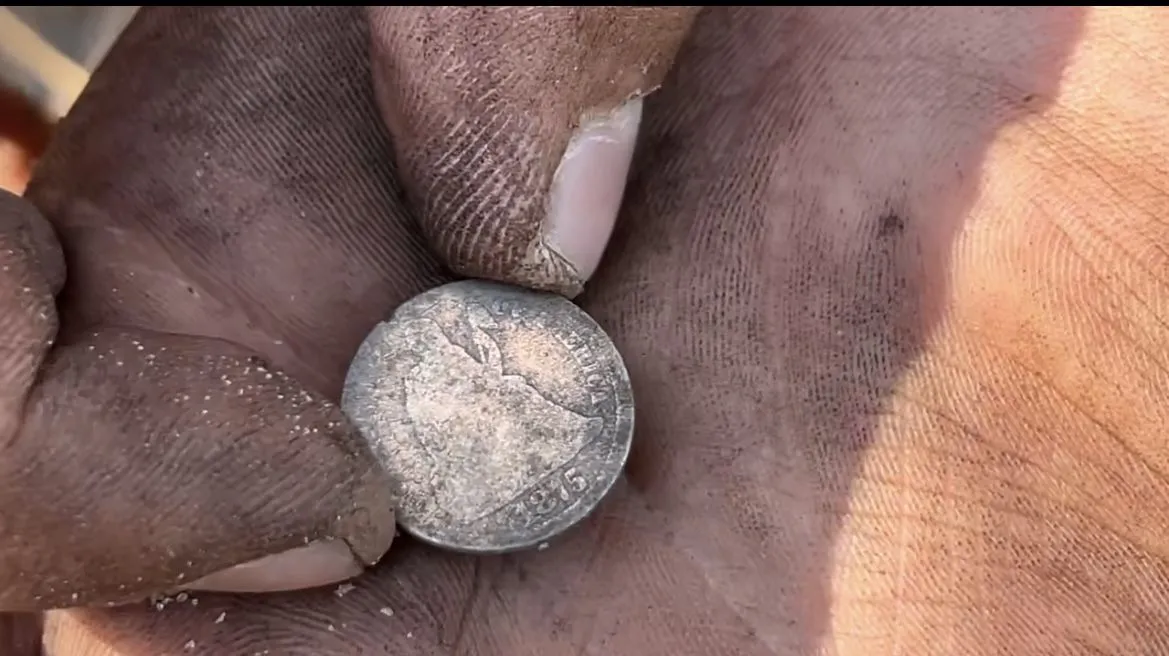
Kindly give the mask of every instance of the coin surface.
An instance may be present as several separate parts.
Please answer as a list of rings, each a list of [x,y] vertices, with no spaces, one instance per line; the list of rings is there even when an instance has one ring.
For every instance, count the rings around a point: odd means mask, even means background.
[[[403,530],[428,543],[464,552],[497,553],[539,545],[583,519],[601,500],[619,476],[630,451],[634,418],[632,388],[622,359],[603,329],[579,307],[562,297],[484,281],[461,281],[430,290],[404,303],[366,338],[349,367],[341,405],[392,476],[398,498],[397,519]]]

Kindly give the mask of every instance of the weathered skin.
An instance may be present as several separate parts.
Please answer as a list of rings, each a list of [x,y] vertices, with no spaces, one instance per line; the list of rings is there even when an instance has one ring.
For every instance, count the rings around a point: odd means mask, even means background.
[[[197,603],[53,612],[48,616],[48,652],[68,656],[182,654],[629,654],[703,656],[828,655],[1169,654],[1169,445],[1164,438],[1169,342],[1169,229],[1169,16],[1158,9],[1000,8],[718,8],[700,14],[663,87],[648,101],[632,183],[606,260],[581,299],[625,353],[638,402],[638,433],[627,481],[587,524],[545,551],[495,558],[449,556],[402,540],[345,595],[330,589],[275,596],[200,595]],[[138,22],[69,121],[29,194],[61,235],[70,280],[59,300],[65,330],[116,325],[223,338],[263,357],[324,397],[336,398],[349,357],[362,337],[396,303],[449,278],[404,212],[365,71],[338,63],[365,56],[366,36],[357,11],[201,10],[148,15]],[[58,435],[36,456],[56,463],[58,478],[15,490],[11,482],[33,456],[7,445],[0,488],[5,518],[40,507],[42,539],[67,541],[107,599],[140,558],[159,589],[182,567],[159,549],[186,549],[194,532],[208,544],[198,574],[260,555],[280,535],[353,537],[331,520],[347,502],[319,490],[367,466],[322,447],[303,453],[271,437],[241,456],[263,464],[265,480],[218,454],[232,434],[200,431],[154,458],[132,450],[119,478],[99,477],[103,454]],[[80,494],[111,499],[103,520],[126,528],[126,544],[69,541],[78,518],[52,519],[54,506]],[[263,530],[216,520],[218,504],[264,491],[271,497],[249,515]],[[14,564],[49,577],[54,568],[0,541],[0,584],[11,589]],[[145,520],[128,500],[169,498],[186,514]],[[156,536],[145,553],[133,532],[147,525]],[[190,348],[218,354],[228,346],[202,341]],[[487,229],[477,252],[490,254],[495,233]],[[89,488],[50,488],[50,482],[78,480]],[[139,439],[115,432],[105,448]],[[185,466],[205,478],[175,477]]]

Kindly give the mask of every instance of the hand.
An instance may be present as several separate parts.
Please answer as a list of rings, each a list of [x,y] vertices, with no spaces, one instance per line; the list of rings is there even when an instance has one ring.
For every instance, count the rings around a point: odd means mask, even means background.
[[[697,21],[662,90],[648,99],[637,158],[616,232],[581,302],[613,335],[630,367],[638,403],[638,440],[625,483],[586,524],[544,551],[493,558],[454,557],[403,541],[353,588],[267,596],[205,595],[160,611],[148,606],[52,612],[46,621],[50,653],[852,654],[1160,653],[1165,635],[1162,169],[1167,26],[1153,10],[1084,11],[1074,8],[710,8]],[[395,219],[396,196],[361,72],[344,72],[365,48],[354,21],[336,11],[242,10],[140,19],[87,92],[29,195],[59,229],[73,286],[125,290],[130,271],[152,273],[133,309],[116,295],[61,298],[62,323],[215,335],[260,354],[323,397],[334,397],[350,353],[364,333],[399,301],[446,278],[416,237]],[[411,102],[383,89],[405,181],[437,251],[467,272],[499,260],[503,277],[516,275],[492,236],[477,257],[460,258],[444,241],[429,180],[443,180],[442,158],[412,157],[411,125],[426,129],[424,99],[398,122],[392,108]],[[406,44],[422,31],[408,19],[380,34],[389,47],[375,65],[449,89],[458,70],[409,59]],[[321,494],[280,436],[263,440],[268,488]],[[208,489],[184,480],[141,488],[188,508]],[[191,470],[211,459],[219,433],[162,462]],[[173,518],[122,549],[150,553],[170,531],[189,530]],[[167,303],[167,284],[199,281],[197,303]],[[311,524],[329,501],[288,504],[290,520]],[[488,70],[513,71],[500,55],[473,54]],[[462,186],[495,199],[478,170]]]
[[[98,74],[60,132],[27,195],[57,229],[64,251],[38,210],[13,195],[3,198],[9,385],[3,409],[5,534],[9,539],[0,608],[26,609],[123,601],[165,588],[290,589],[350,578],[385,553],[393,534],[392,499],[380,466],[334,405],[349,358],[368,329],[405,299],[450,277],[431,255],[403,205],[369,77],[367,30],[359,14],[309,10],[270,13],[229,10],[216,13],[145,12]],[[478,154],[473,178],[505,183],[514,195],[489,198],[476,208],[444,184],[464,181],[432,139],[459,107],[438,107],[417,78],[382,67],[379,90],[417,96],[424,109],[390,101],[398,153],[414,190],[425,190],[421,222],[454,269],[574,293],[595,267],[616,214],[640,115],[637,97],[660,82],[695,11],[609,11],[627,15],[606,38],[625,40],[650,15],[659,34],[654,46],[590,69],[571,102],[533,114],[525,161],[514,160],[524,143],[461,144]],[[570,196],[591,168],[616,174],[587,200],[550,213],[542,239],[536,182]],[[375,11],[386,31],[378,57],[427,61],[430,51],[411,52],[393,26],[410,19],[421,29],[437,20],[415,10]],[[560,60],[583,57],[572,12],[538,12],[550,17],[530,47],[555,46]],[[581,112],[593,114],[564,167],[556,166]],[[219,574],[223,568],[290,549],[294,557]],[[449,13],[470,28],[487,27],[476,9]],[[476,99],[493,82],[485,77],[458,91]],[[542,77],[514,78],[525,99]],[[231,49],[254,38],[254,47],[234,60]],[[505,102],[485,109],[515,113],[519,108]],[[277,44],[286,29],[298,44]],[[53,294],[59,296],[60,330],[53,309]],[[519,121],[504,136],[524,135]],[[127,93],[127,79],[146,91]],[[261,86],[249,74],[273,78]],[[51,512],[13,511],[47,506]]]

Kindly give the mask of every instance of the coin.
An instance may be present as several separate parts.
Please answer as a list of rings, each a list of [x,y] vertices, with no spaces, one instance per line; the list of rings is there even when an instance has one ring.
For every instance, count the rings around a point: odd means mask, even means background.
[[[633,396],[628,374],[615,346],[594,319],[565,298],[485,281],[461,281],[433,289],[406,302],[367,336],[349,367],[341,404],[394,480],[399,526],[418,539],[444,548],[473,553],[498,553],[540,545],[583,519],[602,499],[619,476],[629,454],[634,422]]]

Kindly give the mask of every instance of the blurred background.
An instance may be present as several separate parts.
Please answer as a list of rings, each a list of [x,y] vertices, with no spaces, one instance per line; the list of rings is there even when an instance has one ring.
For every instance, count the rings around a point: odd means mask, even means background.
[[[0,6],[0,187],[16,193],[22,192],[37,158],[47,144],[55,122],[65,115],[87,82],[90,74],[100,62],[139,7],[134,6]]]

